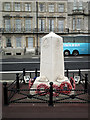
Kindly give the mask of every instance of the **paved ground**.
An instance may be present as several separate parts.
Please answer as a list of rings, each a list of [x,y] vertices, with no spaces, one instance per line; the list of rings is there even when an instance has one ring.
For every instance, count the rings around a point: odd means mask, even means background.
[[[4,106],[3,109],[3,118],[88,118],[88,104],[63,104],[57,105],[54,107],[48,107],[48,106],[43,104],[39,105],[38,104],[34,106],[29,104],[28,105],[24,104],[25,105],[11,105],[7,107],[8,106]]]

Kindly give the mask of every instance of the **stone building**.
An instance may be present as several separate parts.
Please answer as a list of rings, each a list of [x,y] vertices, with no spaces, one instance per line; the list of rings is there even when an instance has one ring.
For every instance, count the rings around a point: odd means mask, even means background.
[[[89,3],[87,0],[86,2],[82,1],[83,0],[77,2],[76,0],[69,2],[71,1],[65,0],[37,0],[39,1],[33,0],[7,0],[2,0],[0,4],[0,34],[0,48],[3,50],[4,54],[10,55],[22,55],[31,52],[37,54],[39,54],[40,49],[41,37],[42,37],[51,31],[52,31],[59,35],[64,37],[78,35],[88,35],[89,33],[88,25],[88,21],[90,14],[90,10],[88,9],[89,5]]]

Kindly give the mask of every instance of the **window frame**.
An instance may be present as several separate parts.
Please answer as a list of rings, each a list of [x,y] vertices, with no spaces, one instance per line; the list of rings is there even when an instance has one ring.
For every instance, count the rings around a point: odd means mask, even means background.
[[[15,18],[15,32],[21,32],[22,29],[22,22],[21,18]],[[21,26],[20,28],[16,27],[16,20],[20,20],[21,24],[21,25],[18,26]],[[17,29],[18,29],[18,30],[17,31]],[[20,30],[19,31],[19,29],[20,29]]]
[[[24,23],[25,29],[24,27],[25,31],[26,32],[31,31],[32,27],[32,19],[30,18],[25,18],[24,20],[25,22]],[[26,20],[30,20],[30,29],[26,30]]]
[[[65,19],[58,19],[58,25],[59,27],[59,21],[63,21],[63,31],[62,28],[60,28],[58,27],[58,31],[60,32],[64,32],[65,30]]]
[[[46,4],[44,2],[40,2],[38,5],[39,11],[40,12],[44,12],[46,11]],[[44,5],[43,8],[43,10],[41,11],[40,8],[40,4]]]
[[[35,48],[35,38],[33,36],[30,36],[26,37],[26,48],[30,48],[31,49]],[[28,39],[31,38],[33,39],[32,44],[33,42],[33,46],[27,46],[29,45],[28,42],[29,44]]]
[[[60,3],[56,5],[58,6],[58,12],[63,13],[65,12],[65,3]],[[59,9],[59,5],[63,5],[63,11],[60,11]]]
[[[41,18],[39,20],[39,30],[43,32],[45,29],[45,19]],[[43,22],[42,23],[42,21],[43,21]],[[43,25],[43,23],[44,23],[44,24]]]
[[[53,18],[48,20],[49,31],[54,31],[55,29],[55,20]],[[51,23],[51,21],[52,21],[52,22]]]
[[[10,32],[11,30],[11,19],[9,18],[5,18],[4,21],[4,27],[6,32]],[[9,20],[10,24],[6,24],[5,21],[8,20]],[[5,26],[9,26],[9,28],[7,27]],[[7,29],[8,29],[8,30],[7,31]]]
[[[22,37],[17,36],[16,39],[16,48],[21,48],[22,46]],[[20,38],[20,42],[18,42],[17,39]],[[20,46],[18,46],[19,44],[20,43]]]
[[[3,6],[3,10],[6,11],[11,11],[11,2],[4,2]],[[10,4],[10,10],[5,10],[5,4],[9,4],[8,3]]]
[[[12,46],[11,37],[6,37],[6,45],[7,48],[11,48]],[[10,39],[10,43],[8,41],[7,43],[7,39]],[[10,44],[10,45],[9,47],[8,44]]]
[[[24,11],[27,12],[31,12],[32,10],[32,3],[30,2],[25,2],[24,5]],[[25,7],[26,3],[28,5],[29,3],[30,7],[30,10],[25,10],[26,6]]]
[[[77,17],[72,17],[72,30],[75,31],[82,30],[82,25],[84,21],[83,22],[83,17],[75,16]],[[80,19],[80,25],[79,23],[80,27],[78,30],[78,27],[77,20]],[[73,29],[73,19],[75,19],[75,29]]]
[[[51,13],[55,12],[55,3],[49,3],[48,6],[48,12]],[[53,5],[54,6],[53,10],[54,10],[53,12],[50,8],[50,5]]]
[[[20,2],[16,2],[12,5],[14,5],[14,10],[15,12],[19,12],[22,11],[22,3]],[[15,8],[15,4],[20,4],[20,10],[16,10]]]
[[[76,30],[81,30],[81,26],[82,18],[79,18],[79,16],[76,20]],[[79,21],[78,22],[78,20],[79,20]]]

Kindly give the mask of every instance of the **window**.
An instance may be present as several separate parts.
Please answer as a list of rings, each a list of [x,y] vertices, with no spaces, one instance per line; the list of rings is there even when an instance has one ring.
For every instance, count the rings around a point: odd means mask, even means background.
[[[40,12],[44,12],[45,10],[45,5],[43,3],[39,3],[39,10]]]
[[[20,11],[21,10],[21,6],[20,3],[15,3],[15,11]]]
[[[62,36],[64,41],[64,43],[88,43],[89,41],[88,42],[89,36],[74,36],[76,37],[68,36]]]
[[[20,32],[21,30],[21,20],[20,19],[16,19],[15,22],[15,31]]]
[[[58,30],[61,32],[65,31],[64,30],[64,20],[59,20],[58,23]]]
[[[27,18],[25,20],[25,31],[31,31],[31,19]]]
[[[5,19],[5,31],[8,32],[11,30],[11,24],[10,19]]]
[[[12,38],[8,37],[6,39],[6,47],[11,47],[11,39]]]
[[[27,39],[26,46],[29,48],[33,48],[35,43],[34,44],[34,40],[33,37],[28,37]]]
[[[73,10],[78,10],[76,9],[81,10],[83,9],[82,0],[79,0],[79,2],[76,0],[74,0],[73,5]]]
[[[4,3],[4,10],[6,11],[10,11],[11,7],[10,3]]]
[[[83,23],[82,18],[73,18],[73,30],[81,30]]]
[[[75,18],[73,18],[73,30],[75,30]]]
[[[70,36],[65,36],[63,37],[64,43],[74,43],[75,42],[75,38]]]
[[[78,1],[74,0],[73,5],[73,10],[77,10],[77,2]]]
[[[58,12],[64,12],[64,4],[59,4],[58,7]]]
[[[29,3],[25,3],[25,11],[31,11],[31,4]]]
[[[55,20],[51,19],[49,21],[49,31],[54,31],[54,21]]]
[[[88,38],[90,37],[86,36],[76,36],[75,39],[75,43],[88,43]]]
[[[40,19],[39,22],[39,29],[40,31],[44,31],[45,27],[44,29],[45,23],[44,19]]]
[[[79,10],[82,10],[83,8],[82,1],[79,1]]]
[[[21,37],[17,37],[16,40],[16,47],[21,47]]]
[[[76,28],[77,30],[81,30],[81,18],[77,18],[76,24]]]
[[[54,12],[54,4],[49,4],[49,12]]]

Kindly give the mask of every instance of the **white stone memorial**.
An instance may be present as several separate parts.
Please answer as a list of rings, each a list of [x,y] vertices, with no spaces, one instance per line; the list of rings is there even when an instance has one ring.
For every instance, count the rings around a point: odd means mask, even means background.
[[[52,32],[51,31],[48,35],[44,36],[41,40],[41,54],[40,69],[40,77],[37,77],[32,87],[33,88],[35,88],[36,89],[38,85],[43,84],[47,85],[48,87],[49,85],[50,84],[48,83],[53,82],[53,84],[60,86],[60,85],[62,82],[66,82],[70,83],[70,80],[66,77],[64,75],[64,63],[63,48],[63,38],[59,36]]]
[[[47,79],[51,82],[52,82],[56,81],[59,76],[64,77],[64,65],[63,50],[63,42],[62,37],[59,36],[52,32],[42,38],[41,47],[41,55],[40,70],[40,77],[44,76],[48,78]]]

